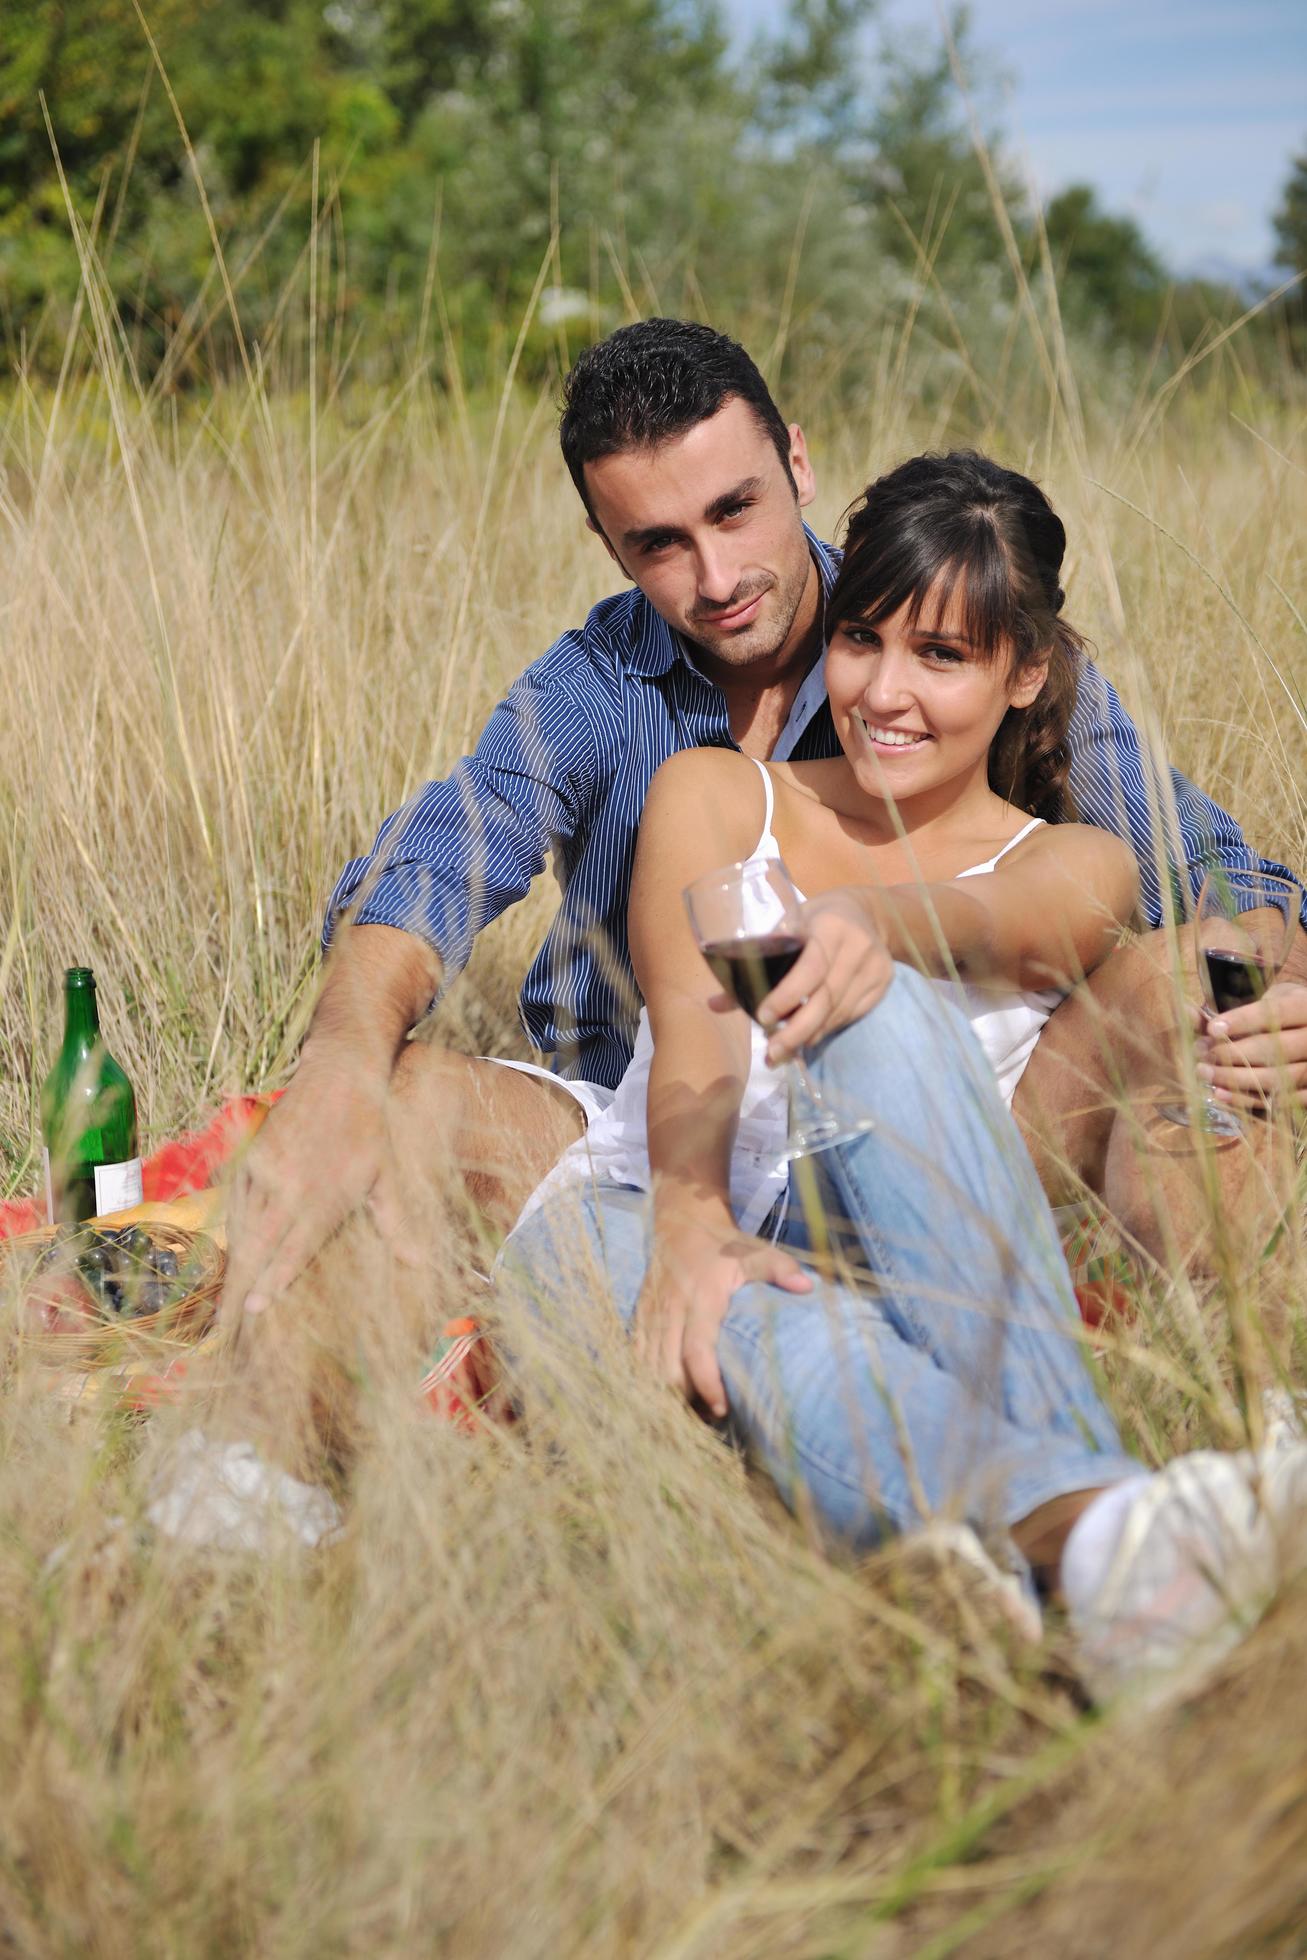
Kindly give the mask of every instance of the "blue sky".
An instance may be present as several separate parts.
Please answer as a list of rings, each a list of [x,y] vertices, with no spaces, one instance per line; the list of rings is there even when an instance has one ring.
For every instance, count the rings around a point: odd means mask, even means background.
[[[1133,214],[1174,269],[1183,271],[1214,259],[1259,272],[1273,256],[1271,217],[1293,156],[1307,147],[1307,0],[1014,0],[972,0],[973,40],[1007,75],[1004,119],[1015,149],[1045,196],[1071,181],[1091,181],[1109,208]],[[893,32],[930,32],[939,20],[934,0],[884,0],[883,25]],[[740,34],[781,21],[784,0],[723,0]]]

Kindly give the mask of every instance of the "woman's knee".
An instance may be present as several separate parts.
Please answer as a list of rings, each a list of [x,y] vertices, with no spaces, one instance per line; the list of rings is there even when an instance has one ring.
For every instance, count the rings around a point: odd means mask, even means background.
[[[984,1058],[969,1023],[936,985],[909,966],[896,962],[891,984],[879,1003],[865,1015],[824,1039],[812,1052],[811,1065],[835,1082],[864,1065],[874,1067],[878,1075],[907,1068],[916,1076],[931,1057],[956,1065],[957,1056],[983,1064]]]
[[[962,1137],[998,1139],[1011,1120],[1000,1096],[992,1068],[968,1020],[937,986],[906,966],[896,965],[892,984],[883,999],[870,1013],[826,1039],[814,1052],[811,1063],[819,1086],[850,1107],[869,1110],[888,1127],[884,1136],[909,1145],[933,1161],[937,1152],[954,1162]]]

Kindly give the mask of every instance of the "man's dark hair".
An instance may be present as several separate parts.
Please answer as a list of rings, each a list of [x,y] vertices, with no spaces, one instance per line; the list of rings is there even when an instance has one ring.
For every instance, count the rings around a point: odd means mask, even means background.
[[[564,382],[560,438],[564,458],[588,513],[594,515],[584,476],[585,464],[627,449],[657,446],[682,435],[735,398],[745,402],[772,443],[792,488],[789,432],[755,363],[737,342],[706,326],[682,320],[655,318],[621,328],[580,355]]]

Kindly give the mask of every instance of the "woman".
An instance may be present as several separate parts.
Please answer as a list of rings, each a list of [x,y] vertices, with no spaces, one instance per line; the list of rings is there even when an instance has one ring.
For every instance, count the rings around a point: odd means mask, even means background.
[[[698,1100],[723,1065],[743,1092],[745,1150],[735,1136],[735,1211],[742,1227],[755,1230],[779,1193],[760,1167],[777,1159],[785,1117],[783,1092],[744,1016],[705,1013],[718,991],[687,927],[681,889],[711,867],[761,854],[781,856],[809,899],[806,952],[762,1011],[774,1030],[766,1058],[774,1063],[837,1027],[831,1006],[852,994],[854,1015],[873,1006],[878,968],[868,949],[882,945],[881,988],[895,958],[923,966],[971,1022],[1009,1105],[1040,1030],[1065,989],[1110,951],[1133,907],[1137,872],[1129,847],[1108,833],[1065,822],[1066,732],[1073,706],[1078,635],[1059,618],[1064,528],[1035,484],[974,455],[913,459],[874,485],[850,523],[843,571],[832,596],[826,682],[843,754],[835,760],[765,767],[731,751],[693,751],[674,758],[656,776],[644,813],[630,909],[631,944],[646,1007],[632,1065],[615,1101],[532,1201],[583,1174],[647,1189],[653,1168],[670,1176],[673,1142],[659,1110],[679,1096]],[[705,1188],[720,1184],[726,1134],[720,1122],[710,1141],[719,1161],[699,1173]],[[646,1147],[646,1091],[655,1134],[652,1161]],[[696,1146],[709,1141],[697,1118],[685,1130]],[[699,1280],[698,1261],[684,1258],[687,1276]]]
[[[850,521],[844,564],[830,603],[826,683],[843,754],[831,761],[765,766],[733,752],[689,751],[659,770],[642,821],[630,914],[631,948],[647,1009],[633,1063],[614,1103],[537,1194],[504,1250],[504,1270],[524,1286],[547,1333],[573,1340],[579,1266],[599,1264],[640,1354],[737,1434],[826,1539],[860,1547],[952,1507],[979,1530],[1006,1533],[1035,1574],[1063,1587],[1084,1634],[1088,1669],[1105,1688],[1172,1660],[1173,1623],[1158,1620],[1153,1577],[1181,1565],[1185,1657],[1226,1635],[1226,1613],[1201,1560],[1174,1551],[1187,1498],[1173,1473],[1141,1481],[1079,1359],[1069,1282],[1046,1202],[1007,1107],[1040,1028],[1063,991],[1109,951],[1135,905],[1135,861],[1119,839],[1060,819],[1077,638],[1059,619],[1064,528],[1035,484],[976,455],[916,458],[873,485]],[[780,855],[805,893],[806,950],[760,1010],[770,1037],[723,997],[692,935],[680,895],[695,878],[723,863]],[[784,1105],[767,1066],[802,1045],[819,1083],[872,1113],[873,1131],[816,1159],[826,1208],[850,1224],[872,1292],[852,1282],[818,1288],[798,1256],[809,1248],[802,1206],[777,1202],[767,1170],[783,1137]],[[1234,1458],[1189,1459],[1209,1517],[1237,1507],[1249,1472]],[[1109,1578],[1116,1590],[1110,1625],[1096,1611]],[[856,1019],[831,1011],[852,993]]]

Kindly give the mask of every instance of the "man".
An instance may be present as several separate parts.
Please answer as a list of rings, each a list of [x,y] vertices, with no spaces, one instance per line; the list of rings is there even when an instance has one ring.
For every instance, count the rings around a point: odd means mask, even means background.
[[[504,1222],[622,1076],[638,1016],[624,922],[634,842],[644,794],[659,763],[685,746],[733,744],[756,758],[820,757],[836,749],[821,677],[823,609],[837,560],[801,520],[816,488],[801,429],[784,424],[753,362],[728,338],[688,322],[652,320],[621,330],[583,356],[568,379],[560,440],[589,525],[633,588],[604,602],[526,671],[494,713],[474,754],[385,823],[371,856],[347,866],[327,915],[332,960],[295,1079],[238,1174],[232,1191],[225,1313],[256,1312],[285,1290],[343,1219],[367,1202],[389,1235],[405,1238],[405,1167],[438,1157],[482,1173],[477,1195]],[[562,908],[521,993],[524,1024],[553,1074],[479,1062],[406,1039],[437,993],[458,975],[477,931],[525,892],[552,852],[562,872]],[[1153,926],[1163,922],[1144,755],[1111,684],[1087,664],[1072,734],[1072,788],[1081,816],[1126,835],[1140,859],[1144,909]],[[1300,934],[1301,972],[1234,1016],[1207,1058],[1219,1086],[1266,1092],[1290,1069],[1297,1088],[1307,1084],[1307,963]],[[1251,861],[1237,824],[1174,771],[1161,799],[1172,806],[1162,860]],[[1100,1069],[1091,1028],[1051,1043],[1049,1069],[1079,1084]],[[810,943],[794,973],[807,992],[849,984],[826,973],[821,945]],[[1037,1051],[1029,1094],[1039,1098]]]

